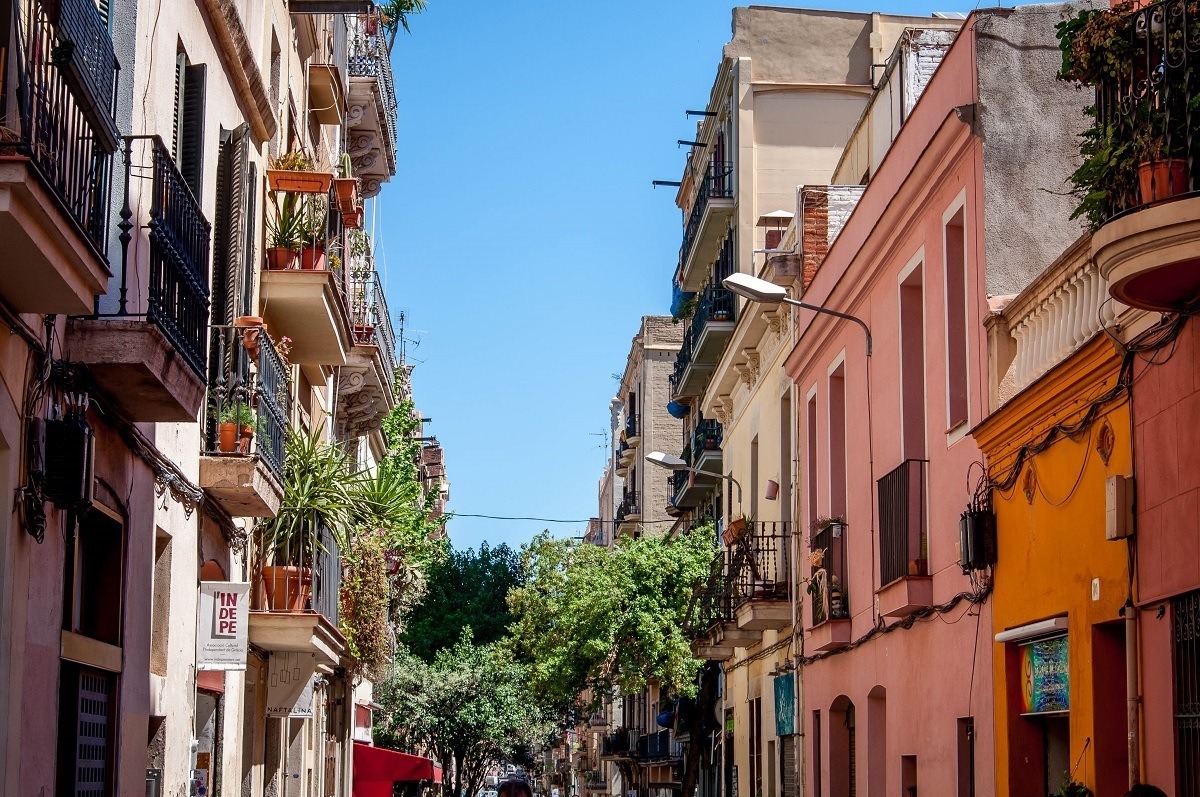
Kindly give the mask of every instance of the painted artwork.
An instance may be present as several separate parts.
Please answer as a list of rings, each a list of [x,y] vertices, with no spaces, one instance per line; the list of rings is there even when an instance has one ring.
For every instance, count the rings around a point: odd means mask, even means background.
[[[1068,636],[1061,636],[1050,639],[1040,640],[1021,645],[1022,692],[1023,714],[1046,714],[1068,712],[1070,707],[1069,692],[1070,683],[1069,670]]]
[[[795,734],[795,700],[794,673],[787,673],[774,678],[775,717],[776,723],[776,735],[781,737]]]

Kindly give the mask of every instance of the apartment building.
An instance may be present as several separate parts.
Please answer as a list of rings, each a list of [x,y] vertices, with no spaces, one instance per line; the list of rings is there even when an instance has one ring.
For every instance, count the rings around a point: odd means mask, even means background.
[[[338,620],[340,561],[332,533],[323,528],[310,561],[288,562],[312,593],[279,603],[262,575],[277,553],[263,546],[259,523],[279,513],[286,486],[285,439],[292,429],[319,430],[367,468],[385,452],[380,423],[397,401],[398,351],[362,208],[395,170],[395,97],[381,20],[369,3],[52,3],[32,0],[2,6],[7,59],[0,92],[5,118],[1,184],[7,265],[0,268],[0,311],[5,317],[2,408],[4,533],[0,583],[0,670],[13,686],[0,700],[0,792],[16,794],[268,794],[350,794],[356,690]],[[290,262],[271,259],[283,208],[303,206],[307,228]],[[206,629],[215,601],[230,612],[218,642]],[[303,168],[270,174],[287,153],[303,153]]]
[[[803,215],[828,217],[826,246],[862,191],[854,185],[805,195],[800,187],[828,185],[868,107],[876,87],[893,73],[897,43],[911,40],[913,28],[927,32],[931,47],[953,36],[960,20],[753,6],[733,11],[733,37],[727,44],[683,176],[677,199],[683,215],[683,240],[674,280],[678,312],[689,324],[672,377],[672,399],[687,408],[682,437],[669,452],[685,464],[673,474],[672,506],[682,529],[714,520],[723,540],[710,577],[699,589],[689,630],[696,636],[695,654],[711,663],[719,685],[700,694],[720,719],[705,739],[690,741],[702,747],[697,793],[771,797],[800,790],[800,726],[792,708],[798,701],[796,607],[801,544],[797,512],[800,464],[795,456],[800,397],[782,366],[797,340],[796,317],[785,308],[759,305],[739,299],[722,282],[733,273],[765,277],[802,292],[795,220]],[[910,102],[922,86],[915,74],[906,74]]]

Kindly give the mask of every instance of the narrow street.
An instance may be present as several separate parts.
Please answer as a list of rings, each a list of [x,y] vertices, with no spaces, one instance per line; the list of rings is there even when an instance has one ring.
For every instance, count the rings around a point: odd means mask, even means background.
[[[1200,5],[1182,0],[939,8],[912,1],[813,8],[672,0],[623,7],[449,0],[0,0],[0,511],[0,796],[39,797],[1200,797],[1200,470],[1184,461],[1200,434],[1200,136],[1191,128],[1200,100]]]

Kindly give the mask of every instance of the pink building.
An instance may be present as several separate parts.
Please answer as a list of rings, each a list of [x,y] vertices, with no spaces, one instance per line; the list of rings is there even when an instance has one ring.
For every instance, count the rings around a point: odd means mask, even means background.
[[[1087,97],[1054,79],[1058,56],[1054,28],[1068,5],[978,11],[970,17],[877,168],[871,168],[863,195],[803,293],[803,301],[857,316],[872,331],[873,353],[858,325],[824,314],[799,310],[797,342],[785,366],[798,389],[798,486],[807,533],[801,536],[801,577],[809,577],[801,655],[807,794],[825,796],[912,794],[994,795],[990,566],[985,555],[966,574],[960,562],[960,516],[972,505],[982,457],[969,431],[989,413],[985,318],[989,297],[1018,293],[1081,233],[1077,222],[1048,228],[1040,220],[1068,218],[1073,202],[1060,194],[1077,155],[1075,132]]]

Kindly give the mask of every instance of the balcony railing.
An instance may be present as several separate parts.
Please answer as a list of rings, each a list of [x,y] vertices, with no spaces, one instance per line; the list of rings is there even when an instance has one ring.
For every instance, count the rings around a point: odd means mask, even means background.
[[[15,91],[19,108],[20,128],[18,140],[9,146],[30,158],[45,183],[101,256],[107,248],[107,218],[112,176],[111,161],[119,141],[119,132],[113,116],[119,67],[106,23],[92,0],[31,0],[23,5],[27,12],[17,30],[16,80],[9,79],[6,91]]]
[[[710,322],[733,322],[736,317],[736,296],[722,286],[719,278],[714,274],[714,279],[706,286],[697,303],[696,308],[685,333],[681,347],[678,353],[670,380],[673,391],[677,391],[687,368],[696,357],[706,325]]]
[[[376,78],[383,98],[384,106],[383,112],[393,158],[397,147],[397,103],[391,62],[383,27],[379,26],[376,33],[368,33],[365,18],[361,16],[347,20],[349,27],[349,72],[351,77],[367,77]]]
[[[687,614],[684,626],[685,632],[693,638],[700,638],[708,635],[715,626],[721,623],[730,621],[733,616],[731,581],[729,576],[731,556],[727,548],[714,552],[708,576],[693,586],[693,596]]]
[[[813,533],[810,542],[810,560],[811,570],[808,588],[811,600],[812,626],[818,625],[829,620],[848,619],[849,613],[846,586],[846,525],[838,520],[822,523]]]
[[[927,460],[910,459],[878,480],[878,491],[880,542],[880,575],[881,587],[904,576],[925,576],[929,574],[928,561],[925,475]]]
[[[396,337],[378,272],[372,267],[360,267],[351,269],[350,308],[355,344],[377,346],[385,369],[389,389],[394,389],[396,371],[398,366]]]
[[[718,161],[710,161],[685,225],[679,256],[681,265],[687,261],[701,224],[705,210],[711,199],[728,199],[733,197],[733,165]]]
[[[631,743],[630,732],[626,729],[619,729],[607,735],[602,740],[602,745],[601,754],[604,756],[616,756],[627,755],[631,749]]]
[[[751,521],[744,535],[730,546],[730,571],[733,609],[750,600],[762,600],[783,599],[788,597],[791,568],[791,523]]]
[[[715,451],[720,449],[722,443],[723,433],[722,425],[718,421],[711,419],[700,419],[691,437],[691,459],[686,458],[691,465],[699,461],[706,451]]]
[[[340,554],[335,536],[331,530],[322,526],[318,534],[318,542],[322,550],[316,552],[314,558],[312,609],[323,616],[336,626],[339,620],[339,611],[341,568]]]
[[[210,456],[257,454],[275,475],[282,475],[287,424],[290,416],[290,393],[287,368],[264,328],[214,327],[212,331],[207,420],[204,452]],[[241,426],[250,426],[249,434],[243,438]],[[228,423],[238,428],[221,430]]]
[[[209,302],[208,267],[211,227],[162,140],[156,136],[132,136],[124,138],[125,178],[125,197],[118,225],[123,264],[118,293],[116,312],[96,314],[103,317],[143,317],[156,325],[195,372],[203,376],[207,360],[206,341]],[[148,275],[144,283],[138,268],[138,246],[131,247],[135,225],[135,207],[149,191],[148,221],[145,226],[148,240]],[[130,291],[143,287],[146,295],[130,296]]]
[[[631,438],[638,435],[638,417],[636,413],[631,413],[627,415],[624,429],[627,438]]]
[[[1161,0],[1125,14],[1120,27],[1120,46],[1132,53],[1130,70],[1115,79],[1105,80],[1097,88],[1097,121],[1100,130],[1111,130],[1114,142],[1133,147],[1132,162],[1140,167],[1113,174],[1107,192],[1109,217],[1200,189],[1196,165],[1200,156],[1200,130],[1195,125],[1195,98],[1200,92],[1200,73],[1193,61],[1200,53],[1200,17],[1182,0]]]
[[[639,491],[629,491],[624,494],[622,500],[617,509],[615,517],[617,523],[623,522],[627,517],[641,515]]]

